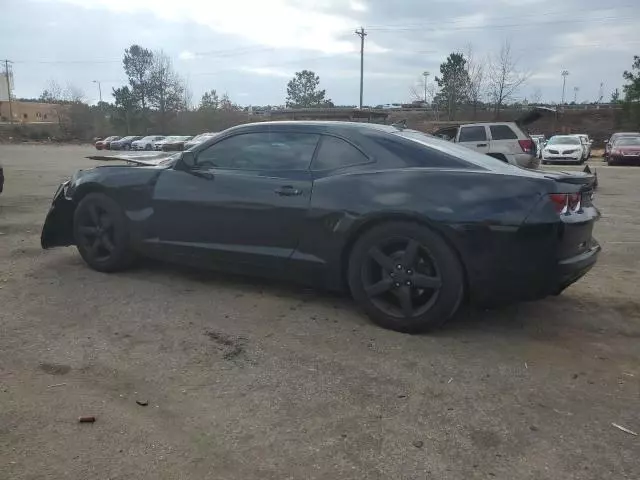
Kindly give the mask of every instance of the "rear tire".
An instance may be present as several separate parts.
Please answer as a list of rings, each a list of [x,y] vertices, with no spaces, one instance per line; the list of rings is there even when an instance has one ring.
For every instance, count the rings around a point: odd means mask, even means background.
[[[348,270],[348,283],[354,299],[374,322],[385,328],[407,333],[415,333],[441,326],[458,311],[464,296],[464,276],[462,267],[455,253],[440,236],[426,227],[412,222],[395,221],[382,224],[373,228],[362,235],[355,244],[350,255]]]
[[[102,272],[113,272],[125,269],[131,265],[134,259],[135,255],[131,248],[128,222],[123,210],[113,199],[102,193],[90,193],[81,200],[74,213],[73,233],[78,250],[83,259],[92,269]]]

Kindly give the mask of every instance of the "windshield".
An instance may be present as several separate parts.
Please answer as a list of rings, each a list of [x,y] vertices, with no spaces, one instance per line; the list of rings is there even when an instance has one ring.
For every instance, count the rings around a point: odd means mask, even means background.
[[[548,145],[578,145],[581,143],[579,139],[575,137],[567,136],[554,136],[549,140]]]
[[[639,146],[640,144],[640,137],[622,137],[615,142],[615,146]]]

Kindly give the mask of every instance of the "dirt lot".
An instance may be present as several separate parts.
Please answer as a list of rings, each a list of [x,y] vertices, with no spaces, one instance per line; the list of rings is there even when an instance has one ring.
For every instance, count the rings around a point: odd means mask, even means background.
[[[216,274],[151,263],[124,274],[105,275],[87,269],[73,247],[43,252],[39,246],[40,227],[57,184],[76,169],[96,165],[83,157],[91,148],[0,145],[7,183],[0,199],[0,479],[9,479],[361,479],[640,479],[640,438],[613,427],[612,422],[640,433],[640,215],[640,168],[599,167],[601,188],[595,200],[604,213],[596,232],[605,249],[595,270],[560,297],[493,311],[469,312],[436,334],[417,336],[400,335],[371,325],[346,298],[262,280],[222,277]],[[96,415],[95,424],[78,424],[81,415]]]

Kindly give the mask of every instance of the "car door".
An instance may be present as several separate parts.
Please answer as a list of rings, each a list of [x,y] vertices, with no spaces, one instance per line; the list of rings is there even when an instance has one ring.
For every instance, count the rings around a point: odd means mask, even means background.
[[[457,143],[466,147],[485,154],[489,152],[489,141],[485,125],[467,126],[462,125],[459,130]]]
[[[295,132],[248,132],[226,137],[196,153],[194,169],[189,171],[167,170],[160,175],[154,190],[154,221],[155,241],[162,250],[201,262],[223,264],[226,269],[253,273],[257,269],[267,269],[271,273],[282,268],[296,247],[309,204],[312,184],[309,167],[319,139],[319,135]]]

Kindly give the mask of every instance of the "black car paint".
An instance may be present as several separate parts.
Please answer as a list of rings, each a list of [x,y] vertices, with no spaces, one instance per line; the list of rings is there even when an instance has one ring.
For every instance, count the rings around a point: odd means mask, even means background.
[[[42,248],[74,244],[71,231],[73,208],[88,191],[104,191],[122,205],[130,224],[133,248],[146,255],[201,266],[206,265],[236,272],[285,278],[329,289],[344,289],[345,264],[351,247],[362,231],[388,219],[406,219],[424,224],[443,236],[460,258],[464,267],[470,296],[479,302],[490,303],[537,298],[556,293],[584,274],[595,262],[599,248],[590,234],[599,212],[590,204],[567,219],[560,218],[547,198],[549,192],[581,192],[588,186],[562,181],[563,175],[528,171],[497,162],[488,168],[475,164],[445,168],[416,167],[415,159],[399,158],[375,144],[376,137],[394,135],[388,128],[333,122],[274,122],[234,127],[192,149],[194,156],[211,145],[237,133],[273,131],[302,132],[339,136],[366,153],[370,162],[329,172],[312,171],[250,172],[214,169],[203,172],[189,171],[178,159],[152,166],[104,166],[77,173],[55,199],[42,232]],[[287,186],[301,193],[294,195],[282,195]]]

